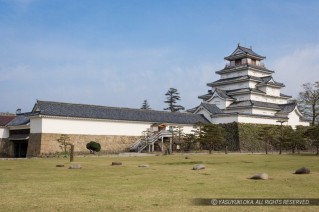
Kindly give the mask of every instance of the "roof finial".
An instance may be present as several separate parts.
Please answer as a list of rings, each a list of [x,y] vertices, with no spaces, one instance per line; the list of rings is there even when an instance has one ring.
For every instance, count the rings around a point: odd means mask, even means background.
[[[250,48],[252,51],[252,46],[250,44]]]
[[[239,48],[240,44],[238,41],[238,46]]]

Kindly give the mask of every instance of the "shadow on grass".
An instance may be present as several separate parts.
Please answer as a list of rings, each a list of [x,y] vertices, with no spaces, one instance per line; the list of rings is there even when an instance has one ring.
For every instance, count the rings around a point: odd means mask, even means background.
[[[163,165],[192,165],[196,164],[203,163],[202,161],[191,161],[187,162],[177,162],[163,163]]]

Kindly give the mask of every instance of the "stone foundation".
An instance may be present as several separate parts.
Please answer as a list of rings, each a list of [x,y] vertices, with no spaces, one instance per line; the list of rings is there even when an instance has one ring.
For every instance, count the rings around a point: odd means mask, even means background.
[[[106,153],[116,153],[128,151],[130,146],[138,140],[141,136],[127,136],[105,135],[68,135],[70,138],[70,143],[74,144],[74,151],[78,153],[87,153],[90,151],[86,149],[86,144],[90,142],[90,141],[94,141],[100,143],[101,147],[101,152]],[[30,137],[28,147],[28,157],[32,157],[37,156],[44,154],[50,154],[62,151],[57,140],[62,134],[52,134],[44,133],[42,134],[30,134]]]
[[[41,135],[43,135],[38,133],[36,134],[31,134],[29,135],[28,148],[27,153],[27,157],[32,157],[39,156],[41,152]]]
[[[14,147],[13,142],[8,140],[9,139],[0,138],[0,157],[14,157]]]

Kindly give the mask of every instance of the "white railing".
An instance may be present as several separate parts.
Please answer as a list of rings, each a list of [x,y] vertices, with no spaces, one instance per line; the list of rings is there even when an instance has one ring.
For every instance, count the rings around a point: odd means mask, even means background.
[[[130,146],[130,149],[131,151],[142,152],[147,146],[154,145],[154,143],[158,141],[160,138],[167,137],[172,137],[172,133],[169,131],[162,131],[158,132],[154,132],[148,137],[139,139],[139,140]]]

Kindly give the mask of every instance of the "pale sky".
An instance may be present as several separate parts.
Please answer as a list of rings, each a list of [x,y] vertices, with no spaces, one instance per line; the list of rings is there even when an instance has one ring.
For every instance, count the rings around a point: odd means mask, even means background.
[[[206,93],[209,87],[205,84],[220,79],[214,72],[223,68],[226,62],[223,58],[231,54],[239,43],[243,46],[252,47],[255,52],[268,58],[264,62],[267,68],[275,71],[274,79],[287,85],[281,92],[296,97],[303,83],[319,81],[319,1],[301,0],[240,0],[236,1],[226,0],[0,0],[0,112],[14,112],[18,107],[24,112],[30,111],[37,99],[44,100],[136,108],[140,108],[145,98],[153,109],[163,110],[166,91],[171,87],[177,88],[182,96],[181,105],[188,109],[196,106],[201,102],[197,97]]]

